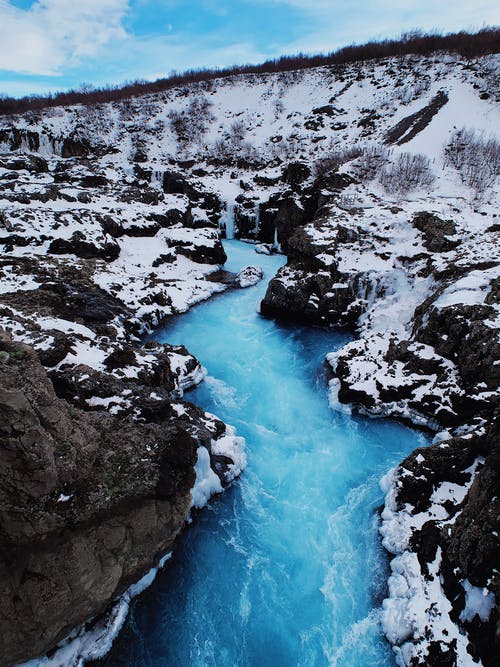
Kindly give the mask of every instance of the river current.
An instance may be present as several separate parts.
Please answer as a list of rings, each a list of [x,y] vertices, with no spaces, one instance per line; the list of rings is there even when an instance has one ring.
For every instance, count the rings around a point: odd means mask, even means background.
[[[184,532],[168,565],[149,589],[133,602],[126,624],[103,663],[107,667],[378,667],[394,665],[392,653],[381,632],[379,617],[387,576],[387,558],[379,542],[377,510],[384,500],[378,483],[384,474],[424,441],[424,436],[393,421],[364,419],[333,411],[328,405],[324,361],[326,353],[339,348],[350,339],[345,333],[282,324],[262,318],[257,311],[269,280],[284,262],[284,257],[257,255],[251,245],[226,240],[227,270],[236,271],[249,264],[260,264],[266,273],[263,281],[253,288],[230,291],[194,308],[155,335],[158,340],[185,345],[207,369],[207,379],[185,397],[234,426],[246,440],[248,464],[240,480],[222,494],[215,497]]]

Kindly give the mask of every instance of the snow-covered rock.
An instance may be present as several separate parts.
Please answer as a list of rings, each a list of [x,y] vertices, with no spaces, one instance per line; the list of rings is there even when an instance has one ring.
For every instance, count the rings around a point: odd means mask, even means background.
[[[258,283],[263,277],[263,271],[261,267],[257,266],[247,266],[239,271],[235,277],[235,281],[239,286],[243,288],[252,286]]]
[[[400,664],[442,664],[452,649],[466,665],[468,640],[474,655],[488,656],[498,607],[491,608],[492,594],[499,596],[496,581],[485,580],[491,537],[473,525],[474,510],[484,514],[483,525],[495,533],[487,508],[494,496],[494,466],[490,460],[492,439],[480,425],[492,421],[498,408],[499,380],[498,165],[492,152],[484,170],[485,144],[499,126],[498,55],[466,60],[454,54],[393,58],[292,72],[249,74],[174,88],[156,94],[94,106],[77,105],[1,119],[0,130],[0,326],[9,331],[16,345],[27,343],[35,349],[60,399],[97,422],[113,418],[147,428],[165,421],[193,437],[198,461],[181,461],[183,469],[198,466],[193,502],[198,506],[241,471],[245,462],[242,444],[230,428],[179,399],[184,391],[203,378],[203,368],[184,348],[140,342],[141,337],[167,319],[228,288],[253,284],[262,276],[256,267],[246,267],[233,282],[220,269],[226,257],[219,236],[256,240],[256,252],[286,251],[289,261],[271,282],[261,312],[317,325],[352,327],[358,338],[327,359],[335,376],[330,383],[330,404],[382,416],[395,416],[435,430],[448,429],[466,453],[469,434],[479,443],[477,455],[451,479],[443,473],[435,456],[427,467],[423,450],[411,476],[398,468],[389,490],[383,518],[384,542],[393,555],[389,600],[384,606],[384,623]],[[71,512],[79,496],[63,486],[54,488],[57,513]],[[424,508],[401,502],[402,490],[418,482]],[[425,540],[415,541],[429,520],[428,534],[437,546],[422,566]],[[465,557],[480,540],[479,569]],[[444,440],[434,445],[448,463],[449,443]],[[28,655],[34,648],[25,632],[22,641]],[[38,649],[49,648],[57,628]],[[482,455],[485,463],[465,472]],[[450,579],[449,561],[458,571]],[[154,447],[143,458],[154,459]]]

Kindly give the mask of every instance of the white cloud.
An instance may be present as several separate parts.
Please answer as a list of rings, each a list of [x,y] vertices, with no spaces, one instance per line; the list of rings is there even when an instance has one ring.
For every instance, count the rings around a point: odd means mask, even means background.
[[[15,8],[8,0],[0,0],[0,69],[26,74],[47,75],[58,75],[67,64],[75,64],[82,58],[96,55],[102,47],[111,41],[124,39],[126,35],[122,22],[128,8],[128,0],[80,0],[80,2],[70,2],[66,0],[37,0],[28,11]]]
[[[302,13],[305,19],[301,38],[289,42],[283,49],[283,53],[312,52],[327,52],[352,43],[362,43],[371,39],[394,37],[409,29],[418,28],[428,31],[436,29],[440,32],[450,32],[462,30],[473,30],[486,25],[496,25],[500,23],[500,12],[497,0],[477,0],[473,3],[468,0],[401,0],[352,0],[348,3],[343,0],[256,0],[260,2],[292,7]]]
[[[172,33],[165,36],[145,37],[141,38],[131,37],[113,50],[114,62],[113,72],[103,72],[103,76],[112,76],[111,83],[138,78],[145,78],[151,80],[167,76],[173,71],[183,71],[187,69],[205,67],[224,67],[236,64],[257,63],[266,59],[267,55],[257,49],[250,40],[233,41],[225,44],[217,33],[193,36],[185,33]],[[97,83],[106,83],[102,80]],[[195,42],[196,48],[192,48]]]
[[[154,78],[167,75],[173,70],[260,62],[272,57],[301,52],[328,52],[352,42],[361,43],[369,39],[396,36],[403,31],[416,27],[429,30],[435,27],[444,31],[472,28],[500,22],[497,0],[442,0],[438,3],[433,0],[299,0],[239,0],[250,4],[257,14],[260,10],[259,5],[280,5],[283,9],[283,25],[275,38],[271,26],[263,26],[259,35],[243,30],[229,33],[222,23],[216,31],[190,32],[190,27],[172,30],[167,17],[162,14],[164,34],[134,35],[133,28],[143,5],[150,9],[160,2],[163,10],[167,7],[182,10],[183,0],[36,0],[28,11],[15,8],[10,0],[0,0],[0,69],[20,75],[51,76],[50,80],[39,84],[45,90],[75,86],[85,80],[100,85],[138,78]],[[19,75],[17,83],[11,76],[2,81],[0,90],[17,95],[20,90],[31,89],[36,93],[35,79],[23,81]],[[198,0],[204,7],[224,13],[229,0]],[[237,11],[238,2],[234,2],[233,11]],[[297,22],[301,29],[297,37]]]

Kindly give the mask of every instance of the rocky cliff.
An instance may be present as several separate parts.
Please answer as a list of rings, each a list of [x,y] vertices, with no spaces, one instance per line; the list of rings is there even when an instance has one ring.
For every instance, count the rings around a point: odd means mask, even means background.
[[[149,378],[149,384],[126,383],[88,369],[84,380],[81,365],[53,383],[33,349],[2,334],[0,342],[1,484],[1,597],[2,635],[0,641],[2,664],[13,664],[43,652],[68,635],[71,630],[103,612],[172,549],[175,538],[184,525],[191,508],[198,448],[203,446],[211,452],[212,443],[226,434],[226,426],[193,406],[169,400],[147,400],[152,392],[165,392],[165,383]],[[130,395],[142,417],[78,408],[86,399],[70,400],[75,383],[81,392],[86,379],[89,395],[99,398],[99,393],[109,393],[109,383]],[[225,485],[233,475],[228,472],[234,460],[219,453],[211,455],[212,466]],[[170,371],[164,358],[164,371]]]

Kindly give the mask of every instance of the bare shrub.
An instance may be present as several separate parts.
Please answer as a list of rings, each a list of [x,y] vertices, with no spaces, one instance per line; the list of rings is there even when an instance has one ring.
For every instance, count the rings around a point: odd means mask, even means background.
[[[404,106],[418,99],[422,95],[429,90],[431,81],[429,76],[423,76],[413,83],[397,87],[393,92],[394,97],[400,101]]]
[[[194,98],[186,108],[177,110],[173,110],[168,113],[169,125],[170,129],[176,137],[180,147],[185,148],[194,143],[200,143],[210,124],[214,119],[213,115],[210,112],[211,103],[203,96],[199,96]]]
[[[229,129],[229,135],[231,140],[235,143],[240,143],[244,140],[247,130],[245,123],[241,120],[235,120],[231,125]]]
[[[356,162],[355,169],[357,176],[362,180],[366,181],[373,180],[381,170],[388,162],[390,154],[388,148],[381,144],[367,144],[360,147],[360,155]]]
[[[407,192],[422,187],[429,187],[434,182],[435,178],[431,168],[429,159],[423,154],[415,154],[404,152],[399,155],[394,163],[386,165],[380,172],[380,181],[387,192],[401,196]]]
[[[279,98],[275,100],[274,105],[274,109],[275,119],[278,119],[285,109],[284,105],[281,99],[280,100]]]
[[[324,66],[342,66],[348,63],[408,55],[426,56],[441,52],[456,53],[466,58],[472,58],[498,52],[499,37],[500,29],[495,26],[483,28],[475,32],[460,32],[441,35],[434,33],[425,34],[416,30],[404,34],[398,39],[388,39],[369,42],[361,45],[355,44],[341,48],[328,54],[309,55],[302,53],[292,56],[285,56],[256,65],[237,66],[224,69],[193,69],[180,73],[174,72],[168,77],[151,82],[140,80],[124,83],[118,86],[111,86],[86,90],[71,90],[43,96],[31,95],[18,99],[4,96],[0,101],[0,115],[8,115],[57,106],[67,106],[81,103],[90,104],[108,102],[160,92],[183,85],[190,85],[222,78],[229,80],[240,74],[264,74],[274,72],[283,72],[281,80],[287,87],[298,82],[305,69]]]
[[[463,183],[474,190],[476,198],[481,198],[487,190],[493,187],[497,178],[500,174],[500,142],[492,137],[486,138],[483,134],[472,129],[463,128],[454,132],[444,149],[445,163],[455,168],[458,172]]]
[[[272,143],[269,148],[273,158],[277,158],[284,161],[296,159],[300,155],[304,138],[293,132],[279,142],[277,143]]]
[[[227,135],[217,138],[212,144],[205,146],[205,155],[208,160],[213,160],[226,165],[236,165],[249,166],[262,164],[266,159],[259,149],[250,142],[246,141],[228,141]]]
[[[354,146],[340,151],[336,151],[329,153],[315,161],[313,168],[313,174],[315,178],[320,178],[336,170],[341,166],[352,160],[358,158],[362,153],[362,148],[358,146]]]
[[[113,120],[113,118],[108,109],[103,104],[99,104],[92,106],[83,106],[81,112],[81,120],[87,127],[91,127],[93,132],[97,135],[103,137],[110,131]]]

